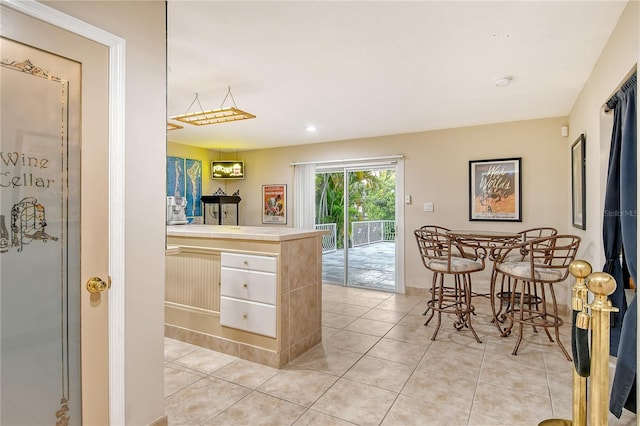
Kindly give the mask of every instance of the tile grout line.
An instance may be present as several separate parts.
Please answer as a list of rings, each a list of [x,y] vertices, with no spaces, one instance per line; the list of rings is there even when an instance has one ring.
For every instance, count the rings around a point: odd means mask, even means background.
[[[290,424],[295,424],[304,414],[311,410],[313,405],[325,395],[329,390],[333,388],[338,381],[342,378],[344,378],[347,380],[351,380],[343,376],[363,358],[368,353],[371,348],[365,352],[353,363],[353,365],[338,376],[337,377],[336,381],[317,397],[308,407],[302,406],[291,401],[259,391],[257,389],[252,389],[249,393],[239,400],[233,404],[211,419],[209,421],[219,416],[241,401],[254,392],[258,392],[268,396],[276,398],[305,408],[305,410]],[[319,412],[324,415],[344,421],[355,425],[355,424],[345,419],[340,418],[324,412]],[[372,307],[367,307],[368,309],[362,314],[354,319],[360,319],[364,315],[379,305],[383,301]],[[322,371],[318,370],[309,370],[312,371],[327,374],[329,374]],[[354,321],[352,321],[340,330],[345,330],[346,327]],[[376,344],[381,340],[383,336],[378,337]],[[272,378],[265,380],[261,385],[265,383]],[[359,304],[354,306],[360,306]],[[388,298],[382,299],[387,300]],[[374,344],[372,347],[376,345]]]
[[[373,336],[377,337],[377,341],[358,358],[348,369],[343,372],[332,386],[326,389],[314,402],[314,404],[320,399],[341,379],[350,380],[359,383],[366,384],[361,382],[344,377],[352,368],[370,352],[372,348],[376,346],[383,338],[409,314],[415,307],[420,302],[417,302],[415,306],[411,309],[405,313],[394,323],[392,328],[386,332],[381,336]],[[366,311],[359,316],[354,318],[356,319],[340,330],[344,330],[357,319],[367,319],[362,317],[372,310],[377,308],[378,306],[386,301],[388,301],[391,296],[383,299],[377,304],[371,307]],[[398,391],[393,401],[378,424],[380,425],[388,414],[400,394],[400,391]],[[349,421],[341,418],[338,419],[351,423],[353,423]],[[413,372],[419,363],[419,361],[411,372]],[[381,389],[386,390],[388,389],[378,388]],[[360,334],[366,334],[365,332]],[[409,375],[408,381],[411,375]],[[406,384],[406,382],[403,387],[403,389]],[[377,387],[378,386],[372,386]],[[311,407],[308,408],[311,409]]]
[[[483,342],[483,353],[482,358],[476,379],[476,381],[470,408],[467,423],[468,426],[470,425],[472,416],[473,408],[475,401],[476,394],[480,383],[480,377],[485,360],[486,356],[487,348],[487,340],[488,334]]]
[[[330,391],[336,384],[339,380],[343,379],[358,383],[368,384],[351,378],[345,377],[366,356],[393,361],[387,358],[371,355],[372,349],[388,336],[390,332],[414,313],[417,315],[417,308],[424,299],[424,297],[412,304],[413,307],[405,311],[405,307],[400,311],[395,311],[402,314],[391,324],[391,328],[381,335],[373,335],[360,331],[352,331],[352,332],[375,337],[375,341],[361,354],[350,350],[342,349],[348,352],[355,353],[359,356],[352,364],[339,374],[334,376],[336,379],[330,386],[316,397],[314,401],[307,406],[290,401],[285,397],[281,397],[269,394],[259,390],[257,388],[272,379],[275,375],[268,378],[253,388],[249,388],[243,385],[220,378],[213,375],[223,366],[209,373],[201,372],[190,367],[177,363],[176,361],[194,352],[193,350],[169,361],[165,361],[165,365],[175,366],[178,369],[182,369],[187,373],[192,372],[205,375],[191,384],[167,396],[166,398],[170,397],[194,384],[199,382],[204,378],[212,378],[238,386],[246,388],[249,392],[237,401],[204,423],[209,422],[226,412],[236,404],[255,392],[304,408],[296,418],[291,421],[291,424],[298,422],[305,414],[312,410],[312,406]],[[476,395],[481,384],[480,379],[480,375],[490,352],[488,348],[489,344],[494,345],[499,343],[488,339],[490,332],[495,330],[493,324],[476,321],[476,325],[481,325],[484,333],[488,333],[483,339],[482,356],[477,376],[466,424],[470,425],[472,421],[472,412],[474,408]],[[424,351],[399,390],[395,391],[395,396],[386,410],[378,424],[382,424],[386,420],[390,419],[389,415],[409,381],[420,365],[434,347],[430,344]],[[546,376],[546,384],[548,396],[551,406],[552,412],[555,416],[554,403],[551,390],[551,369],[556,364],[554,359],[547,359],[545,356],[543,365]],[[359,315],[354,317],[352,321],[335,330],[342,331],[350,331],[346,328],[355,321],[360,319],[383,322],[379,320],[363,317],[375,309],[383,309],[377,307],[394,296],[390,294],[378,303],[373,306],[363,306],[368,309]],[[354,423],[323,411],[313,411],[315,412],[353,424]],[[407,344],[416,343],[412,341],[399,340],[388,338],[396,342],[401,342]],[[306,370],[332,375],[323,371],[310,368],[303,368]],[[548,353],[547,348],[543,347],[540,351],[543,355]],[[350,296],[356,298],[360,295],[354,294]],[[351,303],[347,303],[356,306],[362,306]],[[398,298],[397,302],[404,302]],[[378,387],[374,384],[368,386]],[[486,320],[483,316],[482,321]],[[388,390],[384,388],[379,389]]]

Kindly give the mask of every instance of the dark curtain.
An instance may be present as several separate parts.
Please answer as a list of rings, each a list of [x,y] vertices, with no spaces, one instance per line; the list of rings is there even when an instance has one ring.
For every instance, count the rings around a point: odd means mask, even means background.
[[[617,356],[616,369],[613,382],[609,409],[616,417],[620,418],[623,408],[636,412],[635,380],[636,370],[636,335],[637,321],[636,296],[627,310],[624,291],[628,284],[623,276],[623,269],[618,255],[623,254],[624,263],[633,282],[637,283],[637,128],[636,101],[636,77],[635,73],[606,105],[614,111],[614,119],[605,202],[603,237],[606,259],[604,271],[609,273],[616,279],[617,287],[611,298],[613,305],[619,308],[620,312],[612,317],[611,354]]]
[[[602,271],[611,274],[618,284],[615,291],[610,297],[613,305],[620,310],[616,313],[612,313],[611,322],[612,326],[610,334],[610,355],[616,357],[620,338],[623,317],[627,307],[624,295],[622,266],[620,260],[620,254],[622,250],[622,238],[620,206],[620,165],[621,143],[621,116],[618,110],[614,110],[614,124],[610,151],[604,207],[603,228],[603,243],[606,262]]]

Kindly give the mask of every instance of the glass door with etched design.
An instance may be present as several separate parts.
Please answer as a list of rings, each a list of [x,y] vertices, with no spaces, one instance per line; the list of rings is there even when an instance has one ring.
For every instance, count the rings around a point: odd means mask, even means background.
[[[81,67],[79,63],[0,37],[1,64],[0,69],[0,377],[0,423],[10,425],[81,424],[80,358],[80,265],[79,260],[80,228],[80,115],[79,111]]]

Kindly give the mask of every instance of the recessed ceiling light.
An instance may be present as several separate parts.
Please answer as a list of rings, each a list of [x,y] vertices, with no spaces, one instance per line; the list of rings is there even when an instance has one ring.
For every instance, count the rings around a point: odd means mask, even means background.
[[[315,132],[317,130],[315,126],[313,125],[308,125],[306,128],[307,131],[310,132]]]
[[[511,83],[512,79],[512,77],[510,76],[503,76],[505,77],[501,77],[494,80],[494,85],[498,87],[503,87],[507,86]]]

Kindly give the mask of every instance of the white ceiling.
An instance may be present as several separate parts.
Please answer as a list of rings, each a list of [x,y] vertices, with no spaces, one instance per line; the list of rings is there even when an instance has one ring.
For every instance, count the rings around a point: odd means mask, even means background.
[[[237,107],[258,116],[254,119],[199,127],[186,124],[184,129],[168,131],[168,140],[223,151],[236,151],[377,136],[465,126],[567,115],[592,69],[626,5],[626,1],[258,1],[168,1],[168,116],[200,110],[195,94],[204,110],[220,108],[229,86]],[[497,88],[492,81],[506,75],[513,76],[510,86]],[[317,127],[315,134],[305,131],[310,123]],[[229,98],[222,107],[234,106]]]

